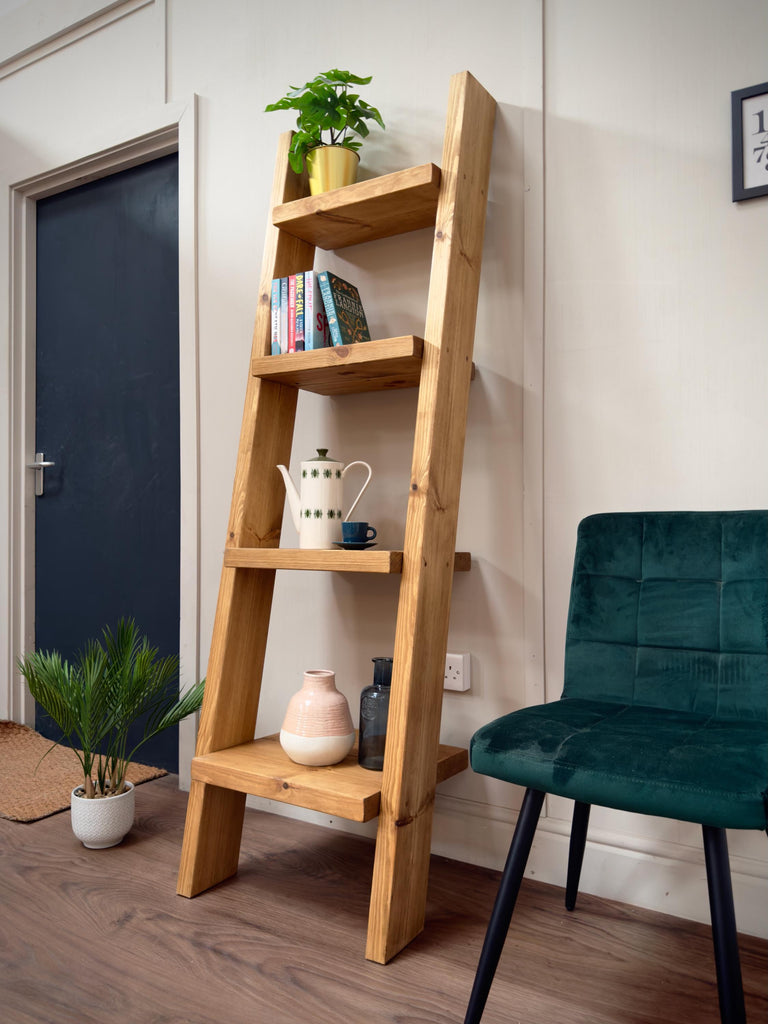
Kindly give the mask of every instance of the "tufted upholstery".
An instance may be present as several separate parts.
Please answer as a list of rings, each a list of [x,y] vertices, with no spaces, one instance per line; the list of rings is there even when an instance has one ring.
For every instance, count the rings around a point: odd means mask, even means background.
[[[609,807],[687,820],[715,827],[765,828],[768,803],[768,511],[736,512],[611,513],[588,517],[579,526],[567,629],[564,691],[559,701],[511,713],[481,728],[472,739],[471,760],[474,771],[527,787]]]

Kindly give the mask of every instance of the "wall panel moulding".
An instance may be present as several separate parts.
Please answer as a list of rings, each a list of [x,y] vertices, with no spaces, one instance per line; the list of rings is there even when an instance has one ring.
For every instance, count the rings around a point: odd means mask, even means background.
[[[152,5],[157,0],[114,0],[110,4],[93,0],[58,0],[54,5],[48,0],[28,0],[28,2],[0,19],[2,26],[0,33],[0,80],[144,7]]]

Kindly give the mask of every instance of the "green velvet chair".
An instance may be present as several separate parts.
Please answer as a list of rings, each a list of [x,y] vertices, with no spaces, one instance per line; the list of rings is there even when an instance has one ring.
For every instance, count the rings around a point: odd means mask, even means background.
[[[567,628],[564,690],[560,700],[511,713],[481,728],[471,740],[471,763],[474,771],[527,788],[483,948],[464,1024],[476,1024],[481,1018],[509,926],[545,794],[549,793],[575,800],[566,888],[566,908],[574,909],[591,804],[699,823],[702,827],[721,1018],[723,1024],[742,1024],[746,1020],[725,829],[766,829],[768,814],[768,511],[601,514],[586,518],[579,527]]]

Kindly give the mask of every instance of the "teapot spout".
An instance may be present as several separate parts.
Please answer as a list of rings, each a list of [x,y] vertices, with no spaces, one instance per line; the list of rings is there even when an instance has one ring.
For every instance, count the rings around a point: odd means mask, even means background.
[[[277,466],[283,477],[286,489],[287,496],[294,524],[297,531],[300,535],[301,529],[300,504],[300,497],[287,469],[283,464]]]

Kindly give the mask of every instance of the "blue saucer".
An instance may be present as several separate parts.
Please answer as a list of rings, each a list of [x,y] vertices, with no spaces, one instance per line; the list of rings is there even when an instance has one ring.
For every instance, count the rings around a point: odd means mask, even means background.
[[[376,546],[376,542],[345,542],[332,542],[337,546],[345,550],[364,550],[371,547]]]

